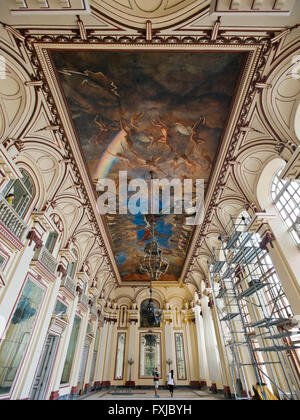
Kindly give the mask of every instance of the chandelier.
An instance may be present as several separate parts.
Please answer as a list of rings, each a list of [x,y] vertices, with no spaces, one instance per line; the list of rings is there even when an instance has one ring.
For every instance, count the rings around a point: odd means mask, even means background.
[[[140,262],[140,271],[143,273],[147,273],[149,277],[151,282],[154,280],[158,280],[162,274],[165,274],[168,268],[169,264],[168,260],[164,257],[163,257],[161,248],[158,245],[154,238],[154,221],[152,227],[151,242],[145,246],[144,251],[145,253],[143,257]]]
[[[146,308],[145,308],[147,317],[150,319],[154,317],[156,325],[161,322],[162,310],[156,308],[155,304],[152,298],[152,281],[157,281],[161,276],[167,272],[169,265],[168,260],[162,255],[162,251],[155,239],[155,219],[153,214],[151,214],[149,220],[149,226],[147,234],[147,237],[151,239],[149,243],[145,246],[144,251],[144,255],[140,262],[139,267],[141,272],[148,274],[150,281],[150,298]],[[153,174],[151,170],[151,193],[152,191],[152,184]],[[153,201],[153,194],[151,194],[151,198]],[[150,208],[153,209],[153,204]]]
[[[162,255],[162,251],[155,239],[155,219],[153,214],[151,214],[149,220],[149,226],[147,230],[148,236],[152,240],[144,247],[144,257],[140,261],[139,268],[142,273],[147,273],[150,279],[150,287],[153,280],[157,281],[163,273],[165,274],[169,266],[168,260]],[[153,200],[152,187],[153,172],[151,170],[151,200]],[[150,208],[153,209],[153,203]]]

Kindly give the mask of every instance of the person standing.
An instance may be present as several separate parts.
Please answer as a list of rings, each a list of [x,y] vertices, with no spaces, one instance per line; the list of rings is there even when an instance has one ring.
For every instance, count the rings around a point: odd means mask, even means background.
[[[174,372],[175,371],[171,370],[168,375],[168,380],[167,382],[168,386],[171,396],[172,398],[173,396],[174,389],[175,383],[174,376]]]
[[[13,206],[13,202],[15,198],[15,195],[13,193],[9,193],[11,194],[8,194],[5,198],[8,203],[12,206]]]
[[[154,381],[154,385],[155,397],[158,398],[159,398],[158,392],[159,378],[159,374],[157,366],[153,372]]]

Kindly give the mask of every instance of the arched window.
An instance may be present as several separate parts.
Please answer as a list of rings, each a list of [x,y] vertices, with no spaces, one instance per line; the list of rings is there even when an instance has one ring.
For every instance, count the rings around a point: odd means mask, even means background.
[[[121,305],[120,309],[119,326],[120,327],[126,327],[127,325],[127,306],[125,305]]]
[[[72,249],[72,252],[76,259],[76,261],[69,262],[67,268],[67,275],[72,279],[74,279],[75,273],[76,275],[76,271],[78,260],[78,255],[76,249]]]
[[[35,191],[34,190],[34,185],[31,177],[25,170],[21,169],[22,178],[10,181],[4,189],[2,194],[6,199],[7,201],[14,209],[19,215],[20,217],[24,217],[33,199]]]
[[[151,304],[150,299],[146,299],[141,303],[140,312],[140,326],[145,328],[152,327],[160,327],[160,323],[155,317],[153,312],[148,310],[149,304]],[[161,308],[160,307],[159,303],[157,301],[153,300],[154,303],[157,309]]]
[[[88,282],[86,280],[83,284],[82,289],[82,293],[83,295],[86,294],[88,286]]]
[[[273,202],[281,217],[287,229],[295,241],[300,249],[300,182],[296,181],[287,181],[280,179],[280,174],[282,170],[281,168],[275,176],[273,180],[271,192]]]

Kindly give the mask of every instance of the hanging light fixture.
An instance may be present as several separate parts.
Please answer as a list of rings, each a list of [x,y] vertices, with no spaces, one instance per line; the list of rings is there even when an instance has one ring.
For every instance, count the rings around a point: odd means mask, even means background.
[[[155,319],[155,323],[157,324],[161,321],[162,311],[161,309],[157,309],[154,302],[152,298],[152,281],[157,281],[161,276],[167,272],[169,265],[168,260],[162,255],[162,251],[155,239],[155,219],[153,213],[153,187],[152,183],[153,177],[153,173],[151,170],[151,214],[149,220],[149,236],[152,240],[145,246],[144,251],[145,252],[144,256],[141,260],[139,266],[141,272],[148,274],[150,281],[150,298],[148,303],[145,309],[148,319]]]
[[[168,260],[162,255],[162,251],[155,239],[155,221],[153,213],[150,216],[149,224],[150,226],[148,230],[152,241],[145,246],[144,251],[145,252],[144,256],[141,260],[139,265],[141,273],[147,273],[150,279],[150,286],[154,280],[157,281],[163,273],[165,274],[169,266]],[[150,172],[151,176],[151,209],[153,212],[153,200],[152,187],[153,171]]]
[[[145,256],[141,259],[140,264],[140,271],[143,273],[147,273],[149,277],[151,282],[154,280],[158,281],[162,274],[165,274],[168,268],[169,264],[167,258],[163,257],[161,248],[158,245],[154,238],[154,223],[153,226],[153,232],[151,236],[151,242],[144,247]]]

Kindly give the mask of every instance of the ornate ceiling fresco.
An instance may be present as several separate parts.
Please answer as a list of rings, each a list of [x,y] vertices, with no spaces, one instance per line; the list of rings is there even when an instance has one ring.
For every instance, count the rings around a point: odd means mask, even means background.
[[[137,176],[147,179],[152,168],[155,177],[204,178],[207,182],[204,222],[192,230],[177,216],[157,218],[156,235],[165,255],[170,260],[170,267],[164,280],[186,280],[196,259],[202,258],[205,268],[210,251],[210,235],[218,235],[223,228],[223,213],[220,217],[220,198],[235,195],[236,188],[230,174],[241,166],[236,152],[246,139],[255,135],[251,115],[254,98],[268,90],[272,93],[271,85],[266,81],[267,61],[282,54],[281,42],[288,42],[292,32],[298,25],[299,8],[297,1],[295,12],[283,19],[282,14],[290,14],[293,1],[275,2],[285,4],[265,14],[271,3],[267,0],[262,1],[258,11],[253,0],[234,2],[234,14],[228,1],[170,0],[145,1],[131,0],[84,0],[78,9],[79,0],[70,0],[67,14],[60,13],[65,6],[60,0],[48,0],[49,8],[45,8],[38,0],[26,1],[26,7],[18,1],[10,2],[9,7],[0,7],[8,45],[19,45],[21,58],[26,50],[33,69],[25,85],[28,91],[36,90],[35,94],[47,102],[51,111],[51,124],[46,128],[60,136],[65,149],[61,160],[74,170],[74,191],[82,193],[81,208],[93,224],[93,235],[98,239],[111,271],[111,277],[117,284],[136,285],[145,278],[136,270],[146,242],[148,220],[141,216],[115,216],[99,217],[96,211],[94,180],[106,176],[115,179],[119,170],[128,170],[130,179]],[[270,125],[278,126],[278,121],[269,116]],[[58,3],[60,12],[54,10]],[[261,131],[261,123],[255,128]],[[248,201],[243,196],[240,202]]]
[[[151,170],[156,178],[203,179],[209,181],[244,61],[246,53],[223,52],[99,51],[60,50],[50,52],[65,96],[91,180],[110,178],[118,181],[119,171],[128,171],[128,179],[137,178],[149,180]],[[105,215],[112,248],[122,280],[148,280],[146,276],[138,271],[138,262],[142,257],[147,240],[149,223],[146,215],[117,215]],[[186,225],[184,215],[156,215],[155,236],[170,264],[168,271],[160,280],[175,281],[179,279],[193,231],[193,226]]]

